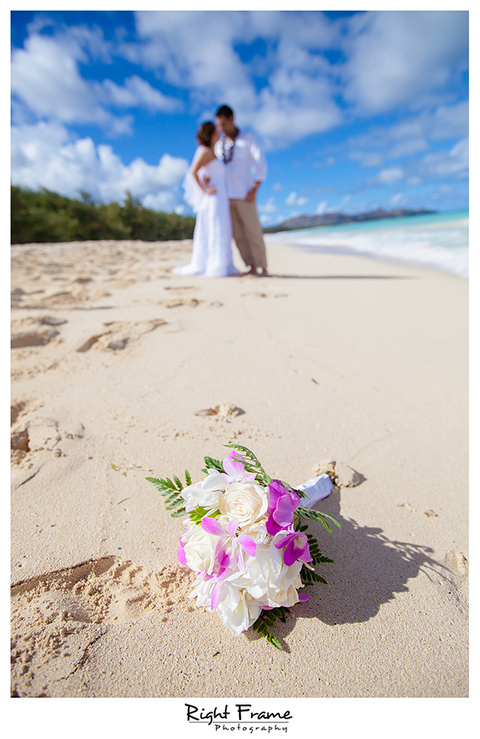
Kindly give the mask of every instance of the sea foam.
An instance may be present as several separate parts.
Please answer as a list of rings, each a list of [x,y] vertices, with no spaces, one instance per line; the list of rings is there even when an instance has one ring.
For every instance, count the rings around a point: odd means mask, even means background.
[[[281,232],[267,235],[267,242],[281,241],[305,247],[314,251],[344,252],[348,251],[411,263],[420,263],[427,266],[448,271],[468,278],[469,268],[469,258],[468,247],[469,225],[468,211],[456,211],[454,212],[413,216],[298,230]]]

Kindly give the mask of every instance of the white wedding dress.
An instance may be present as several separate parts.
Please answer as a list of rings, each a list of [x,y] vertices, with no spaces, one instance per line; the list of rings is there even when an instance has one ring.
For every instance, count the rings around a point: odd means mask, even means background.
[[[219,159],[214,159],[198,171],[199,180],[203,181],[205,177],[209,177],[209,185],[215,187],[217,192],[213,195],[209,195],[201,190],[190,172],[186,176],[183,183],[183,187],[185,191],[184,199],[196,213],[196,221],[193,240],[193,250],[190,265],[174,268],[174,273],[182,275],[197,275],[209,277],[218,277],[238,274],[238,270],[234,267],[232,253],[232,232],[229,201],[227,196],[225,178],[224,164]],[[202,149],[200,146],[195,156],[198,157]]]

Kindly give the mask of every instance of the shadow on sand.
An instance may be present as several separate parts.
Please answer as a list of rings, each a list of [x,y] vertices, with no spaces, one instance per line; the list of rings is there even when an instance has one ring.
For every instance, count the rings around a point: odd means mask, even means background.
[[[323,280],[407,280],[418,279],[417,277],[406,275],[347,275],[343,274],[321,275],[297,275],[291,274],[287,275],[281,274],[275,274],[271,273],[268,278],[284,279]],[[258,279],[265,279],[261,275]]]
[[[416,577],[421,570],[449,579],[449,569],[431,557],[433,549],[424,545],[387,539],[381,528],[361,526],[351,519],[343,518],[340,513],[340,492],[335,489],[331,496],[318,504],[318,509],[336,519],[342,526],[341,532],[334,526],[332,534],[328,533],[319,522],[309,521],[308,532],[317,537],[322,553],[334,560],[333,564],[316,565],[316,571],[327,580],[328,585],[316,584],[304,590],[311,597],[308,602],[294,606],[285,624],[277,621],[272,631],[282,644],[284,651],[290,651],[284,639],[293,629],[297,618],[316,618],[329,625],[366,622],[377,614],[381,605],[393,599],[396,593],[408,591],[408,580]],[[250,629],[246,638],[253,639],[262,638]]]

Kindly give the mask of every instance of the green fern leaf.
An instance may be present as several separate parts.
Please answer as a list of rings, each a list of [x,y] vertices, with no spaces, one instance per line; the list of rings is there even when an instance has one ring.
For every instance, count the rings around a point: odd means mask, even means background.
[[[327,514],[307,508],[299,506],[296,511],[298,515],[304,518],[308,518],[320,522],[330,533],[332,530],[326,519],[331,522],[341,530],[341,524],[332,517]]]
[[[182,517],[186,514],[185,508],[178,509],[180,510],[171,513],[171,517],[173,518]]]
[[[220,461],[207,456],[204,458],[205,468],[203,471],[208,475],[208,469],[213,469],[220,473],[224,473],[223,465]]]
[[[165,505],[166,510],[173,510],[178,508],[182,501],[176,501],[172,503],[170,503]]]
[[[180,492],[183,488],[177,477],[175,477],[176,483],[168,478],[164,479],[160,478],[153,478],[147,477],[146,480],[152,483],[157,488],[164,499],[166,510],[173,511],[170,515],[173,517],[180,517],[185,515],[184,500],[181,495]]]
[[[180,480],[177,476],[174,475],[173,478],[176,486],[179,491],[183,490],[183,486]]]

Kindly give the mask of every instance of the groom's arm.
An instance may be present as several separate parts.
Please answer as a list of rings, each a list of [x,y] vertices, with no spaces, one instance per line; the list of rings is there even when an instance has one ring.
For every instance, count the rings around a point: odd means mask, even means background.
[[[258,189],[261,184],[261,180],[257,180],[254,184],[250,191],[247,194],[244,199],[248,202],[254,202],[256,198],[256,194]]]
[[[253,161],[255,181],[252,187],[246,195],[245,200],[249,202],[254,202],[255,200],[257,191],[262,182],[266,179],[267,169],[266,159],[263,151],[258,141],[254,135],[249,132],[250,136],[250,153]]]

